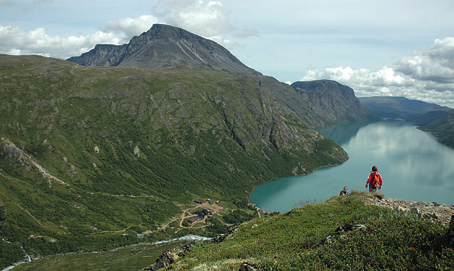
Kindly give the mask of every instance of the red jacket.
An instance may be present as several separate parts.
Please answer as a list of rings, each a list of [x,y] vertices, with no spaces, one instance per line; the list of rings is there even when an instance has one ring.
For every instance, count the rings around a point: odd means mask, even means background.
[[[368,179],[366,183],[367,184],[371,187],[373,188],[376,187],[381,187],[383,183],[382,177],[381,177],[380,173],[379,173],[376,171],[372,171],[370,174]],[[376,175],[380,178],[379,179],[377,184],[373,184],[372,182],[374,178],[375,174]]]

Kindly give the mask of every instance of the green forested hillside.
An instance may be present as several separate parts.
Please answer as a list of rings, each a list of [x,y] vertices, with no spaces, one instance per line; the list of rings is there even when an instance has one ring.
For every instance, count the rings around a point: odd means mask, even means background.
[[[173,233],[157,229],[180,211],[181,205],[199,198],[221,199],[234,207],[245,207],[248,195],[255,186],[280,177],[311,172],[317,167],[344,162],[347,158],[346,153],[336,144],[309,128],[288,108],[276,101],[268,89],[257,84],[247,77],[206,68],[176,68],[154,71],[135,68],[101,67],[84,67],[66,61],[34,56],[10,56],[0,55],[0,235],[8,242],[0,242],[0,250],[20,245],[33,256],[69,251],[104,249],[137,242],[137,234],[146,232],[146,238],[153,240],[170,237]]]

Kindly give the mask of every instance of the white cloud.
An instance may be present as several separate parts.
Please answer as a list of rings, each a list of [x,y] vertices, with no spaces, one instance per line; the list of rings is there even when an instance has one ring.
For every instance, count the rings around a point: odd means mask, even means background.
[[[454,37],[448,37],[444,39],[437,39],[430,48],[414,52],[410,55],[402,57],[396,65],[396,70],[415,79],[426,81],[431,81],[444,84],[454,83]]]
[[[414,79],[406,75],[399,73],[388,67],[384,67],[377,71],[371,71],[367,69],[361,69],[355,70],[348,66],[346,67],[327,68],[323,70],[316,69],[307,71],[304,77],[301,78],[300,81],[307,81],[325,79],[333,80],[350,87],[355,91],[355,95],[359,97],[378,96],[402,96],[411,99],[420,100],[447,106],[454,108],[454,84],[442,84]]]
[[[367,69],[361,69],[355,70],[349,66],[343,67],[327,68],[323,70],[319,70],[317,69],[308,71],[304,77],[299,80],[305,81],[321,79],[328,79],[337,81],[344,84],[348,85],[363,94],[378,94],[382,92],[387,92],[390,87],[403,87],[412,85],[411,79],[396,73],[392,68],[384,67],[380,71],[373,72]]]
[[[227,37],[230,32],[237,37],[245,37],[257,34],[256,30],[247,28],[238,32],[231,26],[228,20],[228,12],[220,1],[178,0],[158,0],[156,5],[153,9],[153,15],[143,15],[136,18],[123,18],[116,21],[110,21],[98,31],[89,35],[71,36],[65,37],[49,35],[43,27],[27,31],[16,25],[0,26],[0,53],[17,54],[36,54],[65,59],[69,57],[79,55],[91,49],[97,44],[121,44],[126,43],[134,36],[138,35],[150,29],[153,24],[161,22],[182,28],[215,41],[230,49],[238,43]],[[34,0],[35,4],[49,4],[56,1],[50,0]],[[7,0],[0,0],[0,5],[5,5],[11,2]]]
[[[236,40],[258,35],[258,30],[255,28],[245,27],[239,30],[232,26],[229,21],[229,16],[230,12],[220,1],[184,0],[157,0],[158,4],[152,10],[152,14],[161,21],[167,24],[182,28],[196,34],[217,42],[229,49],[240,46],[240,42]],[[229,39],[229,35],[233,35],[236,39]]]
[[[137,18],[123,18],[116,22],[111,21],[103,28],[104,32],[111,32],[120,34],[124,36],[121,42],[127,43],[134,36],[141,34],[141,33],[149,30],[153,24],[158,23],[158,19],[151,15],[143,15]]]
[[[402,57],[396,65],[396,68],[384,67],[377,71],[371,71],[367,69],[354,69],[349,66],[309,70],[299,81],[306,81],[324,79],[335,80],[354,89],[355,93],[358,97],[369,96],[403,96],[411,99],[415,99],[447,106],[454,108],[454,38],[449,37],[445,39],[439,39],[434,42],[434,45],[427,49],[414,52],[411,55]]]
[[[153,15],[157,17],[162,21],[168,24],[180,27],[203,36],[208,37],[217,36],[223,33],[229,32],[233,29],[228,20],[228,12],[219,1],[210,1],[206,2],[197,0],[158,0],[158,5],[153,8]]]
[[[71,36],[64,38],[57,36],[49,36],[46,32],[44,28],[39,28],[29,31],[23,31],[20,27],[14,26],[0,26],[0,52],[14,54],[37,54],[45,56],[49,56],[59,58],[65,58],[83,53],[94,47],[97,43],[105,43],[118,44],[120,40],[113,35],[114,34],[100,31],[87,36]]]

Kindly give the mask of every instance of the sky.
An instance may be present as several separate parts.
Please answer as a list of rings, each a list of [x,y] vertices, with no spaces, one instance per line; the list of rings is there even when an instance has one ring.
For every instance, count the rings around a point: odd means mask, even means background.
[[[246,65],[262,73],[287,83],[323,79],[334,80],[353,89],[357,97],[384,96],[400,96],[447,106],[454,108],[454,0],[279,0],[127,0],[0,0],[0,54],[27,55],[34,54],[63,59],[79,55],[90,50],[97,44],[126,44],[133,37],[147,31],[156,23],[167,24],[181,28],[221,44]]]

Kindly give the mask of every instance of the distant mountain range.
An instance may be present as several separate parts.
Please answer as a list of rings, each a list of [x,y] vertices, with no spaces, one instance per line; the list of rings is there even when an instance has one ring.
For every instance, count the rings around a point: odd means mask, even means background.
[[[362,104],[370,108],[371,115],[381,118],[398,118],[413,122],[422,130],[432,133],[437,137],[440,142],[454,148],[454,111],[453,109],[435,104],[428,103],[416,100],[412,100],[402,97],[360,97],[359,99]]]
[[[362,104],[369,107],[373,109],[374,114],[381,117],[390,118],[402,118],[407,119],[412,118],[419,117],[429,112],[434,111],[446,111],[450,110],[450,108],[417,100],[412,100],[402,97],[360,97],[359,100]]]

